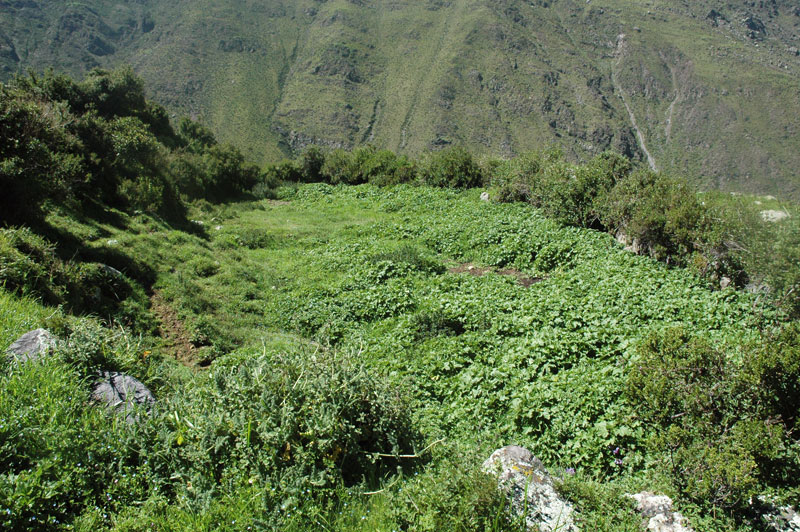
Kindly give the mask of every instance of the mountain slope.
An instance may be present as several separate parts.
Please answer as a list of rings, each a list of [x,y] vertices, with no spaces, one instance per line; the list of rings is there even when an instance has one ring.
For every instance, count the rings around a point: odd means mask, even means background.
[[[125,3],[109,0],[63,4],[33,0],[0,0],[0,68],[5,79],[20,69],[54,67],[78,74],[94,67],[129,63],[145,78],[153,96],[177,114],[186,114],[207,122],[224,141],[236,142],[255,160],[271,160],[310,144],[351,147],[365,142],[412,153],[459,142],[479,151],[507,156],[556,143],[577,159],[611,148],[647,162],[649,153],[655,168],[697,175],[705,186],[800,197],[800,143],[798,87],[800,83],[800,11],[791,0],[760,2],[702,0],[698,1],[567,0],[523,2],[516,0],[301,0],[297,2],[238,0],[222,3],[205,0],[167,2],[152,0]]]

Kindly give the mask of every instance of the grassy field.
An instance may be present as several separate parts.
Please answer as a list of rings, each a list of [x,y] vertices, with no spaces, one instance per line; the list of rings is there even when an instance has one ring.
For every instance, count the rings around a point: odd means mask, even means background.
[[[639,530],[640,522],[624,492],[646,489],[676,494],[676,488],[658,466],[663,458],[645,445],[651,432],[625,390],[641,342],[653,333],[680,328],[732,353],[756,341],[780,316],[757,296],[732,289],[714,290],[695,275],[625,251],[608,234],[559,226],[525,204],[499,204],[479,201],[480,190],[457,191],[417,187],[332,186],[315,184],[279,188],[277,199],[226,204],[194,203],[190,212],[192,231],[180,230],[150,215],[116,213],[101,220],[79,220],[65,210],[52,209],[46,221],[82,243],[84,255],[129,257],[130,268],[116,264],[132,280],[149,268],[150,315],[159,329],[137,335],[95,325],[99,316],[72,317],[30,299],[0,293],[0,349],[30,327],[47,326],[69,342],[50,362],[1,372],[0,381],[0,523],[9,529],[130,530],[515,530],[504,501],[478,466],[495,448],[508,444],[526,445],[544,462],[578,510],[585,530]],[[148,384],[160,399],[153,411],[131,426],[86,403],[87,384],[98,366],[126,370]],[[712,517],[685,498],[677,503],[698,529],[750,529],[750,524],[721,510]]]

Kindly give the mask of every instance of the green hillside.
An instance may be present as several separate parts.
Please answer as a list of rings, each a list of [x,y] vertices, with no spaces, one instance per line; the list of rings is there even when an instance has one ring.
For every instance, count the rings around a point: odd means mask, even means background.
[[[177,116],[186,115],[208,124],[223,141],[235,143],[255,162],[273,161],[311,144],[347,148],[367,143],[411,154],[460,142],[477,153],[509,156],[552,144],[562,145],[572,159],[583,160],[610,148],[663,170],[693,176],[702,186],[799,198],[800,134],[798,130],[800,70],[800,13],[792,0],[766,2],[582,0],[535,1],[435,0],[230,1],[122,2],[103,0],[63,3],[6,0],[0,3],[0,68],[5,79],[20,69],[56,67],[77,75],[93,67],[129,63],[147,82],[151,95]]]

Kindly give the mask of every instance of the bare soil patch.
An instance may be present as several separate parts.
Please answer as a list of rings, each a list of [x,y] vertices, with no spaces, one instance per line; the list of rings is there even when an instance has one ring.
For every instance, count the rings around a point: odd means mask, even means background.
[[[159,322],[159,332],[164,341],[164,349],[170,353],[179,361],[185,365],[194,368],[203,367],[200,355],[197,348],[191,341],[189,333],[175,311],[157,290],[150,298],[152,310]]]
[[[519,284],[527,288],[534,284],[543,281],[544,277],[531,277],[516,269],[510,268],[498,270],[490,267],[483,267],[475,265],[471,263],[463,263],[447,269],[451,273],[465,273],[474,276],[482,276],[488,273],[494,273],[507,276],[515,277]]]

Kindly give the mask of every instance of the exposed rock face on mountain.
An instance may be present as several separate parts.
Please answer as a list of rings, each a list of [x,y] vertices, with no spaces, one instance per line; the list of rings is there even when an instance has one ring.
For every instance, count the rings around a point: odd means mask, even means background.
[[[124,3],[101,0],[70,4],[32,0],[0,0],[0,78],[7,79],[16,71],[54,66],[76,75],[94,67],[131,63],[153,92],[152,96],[178,115],[187,115],[207,121],[223,140],[239,144],[254,160],[271,160],[311,144],[342,148],[367,143],[411,153],[461,143],[477,151],[505,156],[558,144],[577,160],[611,148],[658,168],[697,176],[703,185],[800,197],[800,132],[797,87],[800,82],[800,19],[795,0],[764,2],[700,0],[694,2],[624,3],[619,0],[573,0],[535,1],[509,0],[397,1],[235,0],[228,2],[142,0]]]

